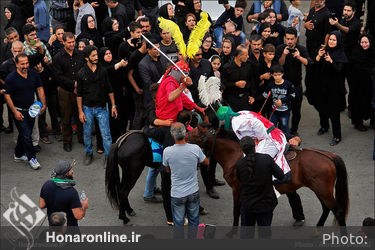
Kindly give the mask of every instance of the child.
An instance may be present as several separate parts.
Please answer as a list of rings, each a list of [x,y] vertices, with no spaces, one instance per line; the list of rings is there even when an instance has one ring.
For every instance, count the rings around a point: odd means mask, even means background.
[[[298,33],[298,38],[300,35],[300,27],[302,22],[305,18],[305,16],[298,8],[301,4],[301,0],[290,0],[291,5],[290,6],[288,10],[288,13],[289,17],[287,21],[287,27],[294,27],[296,28]]]
[[[216,48],[220,50],[221,50],[222,46],[223,33],[224,25],[228,20],[232,21],[235,25],[235,36],[239,36],[241,39],[241,43],[246,43],[246,36],[244,32],[242,31],[243,29],[243,14],[247,4],[246,1],[242,0],[237,0],[234,8],[228,4],[228,0],[227,2],[223,4],[226,10],[222,13],[215,23],[214,26],[214,32],[216,39]]]
[[[213,55],[209,60],[211,64],[215,77],[219,78],[219,80],[221,76],[219,70],[219,69],[221,65],[221,61],[219,56],[217,55]]]
[[[288,81],[283,79],[284,70],[282,66],[278,64],[276,64],[271,67],[271,72],[273,80],[268,83],[265,90],[261,96],[263,100],[267,97],[269,91],[271,91],[272,105],[273,112],[271,115],[270,121],[276,126],[279,124],[280,129],[286,134],[290,134],[289,122],[290,112],[290,102],[295,96],[294,90],[292,84]]]

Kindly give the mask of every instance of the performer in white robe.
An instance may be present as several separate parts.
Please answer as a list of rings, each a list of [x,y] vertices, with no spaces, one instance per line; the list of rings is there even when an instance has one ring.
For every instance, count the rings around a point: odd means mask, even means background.
[[[288,173],[290,169],[289,165],[284,155],[284,151],[287,143],[287,140],[283,132],[277,128],[268,120],[259,114],[249,111],[239,111],[240,115],[232,118],[232,128],[237,137],[240,139],[246,136],[249,136],[255,140],[257,144],[256,147],[256,152],[270,155],[274,159],[276,164],[283,170],[284,174]]]

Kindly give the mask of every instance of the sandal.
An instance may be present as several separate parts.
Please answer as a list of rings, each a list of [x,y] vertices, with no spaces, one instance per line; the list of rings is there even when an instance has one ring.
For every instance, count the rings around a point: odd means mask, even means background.
[[[334,138],[336,137],[332,138],[330,145],[331,146],[335,146],[341,142],[341,139],[339,138]]]

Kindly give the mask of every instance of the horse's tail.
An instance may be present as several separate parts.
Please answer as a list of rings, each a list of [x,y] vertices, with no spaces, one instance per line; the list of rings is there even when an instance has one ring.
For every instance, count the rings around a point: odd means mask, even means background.
[[[349,200],[348,181],[348,177],[346,167],[344,162],[341,157],[337,156],[333,159],[336,169],[336,177],[335,192],[335,196],[337,207],[340,211],[340,212],[344,212],[344,218],[346,219],[349,209]]]
[[[118,197],[118,189],[120,182],[119,170],[118,161],[118,152],[119,148],[117,142],[113,144],[112,143],[107,159],[105,178],[106,193],[112,207],[118,209],[120,204]]]

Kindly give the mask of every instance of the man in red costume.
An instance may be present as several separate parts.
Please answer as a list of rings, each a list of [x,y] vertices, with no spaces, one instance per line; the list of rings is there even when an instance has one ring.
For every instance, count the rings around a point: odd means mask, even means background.
[[[187,86],[191,85],[192,81],[190,77],[186,76],[186,77],[180,72],[176,66],[173,66],[168,73],[167,71],[161,82],[156,95],[156,116],[160,119],[164,120],[171,119],[176,123],[177,116],[179,112],[183,110],[183,108],[190,110],[195,109],[200,112],[204,114],[204,109],[198,106],[193,102],[183,93]],[[185,61],[181,60],[176,65],[187,75],[190,70],[188,65]]]

